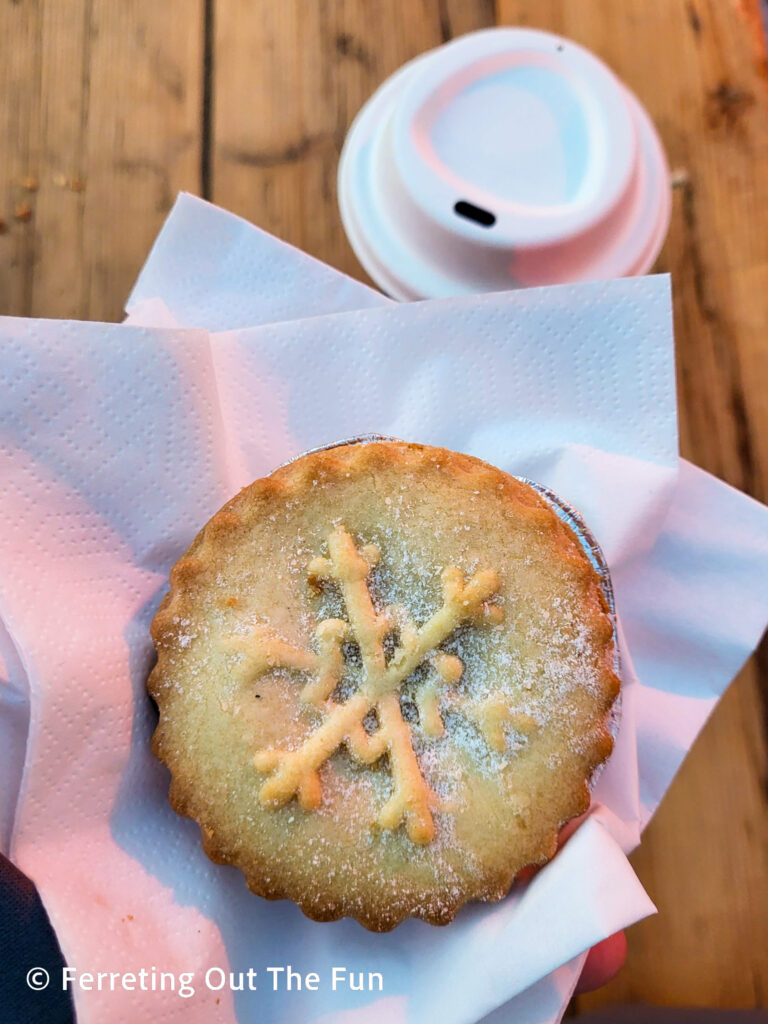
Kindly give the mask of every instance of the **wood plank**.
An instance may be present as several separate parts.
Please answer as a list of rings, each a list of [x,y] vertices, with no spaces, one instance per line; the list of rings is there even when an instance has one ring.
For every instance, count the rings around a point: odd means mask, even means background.
[[[5,3],[0,10],[0,36],[4,53],[0,65],[0,180],[3,184],[1,214],[8,229],[0,237],[0,312],[13,314],[120,320],[124,299],[179,188],[199,189],[200,153],[203,0],[189,0],[183,19],[167,5],[141,0],[107,3],[96,0],[40,0],[36,3]],[[25,221],[13,216],[20,203],[27,207]]]
[[[257,9],[249,0],[231,0],[216,9],[214,60],[215,71],[212,170],[213,200],[348,273],[366,279],[343,233],[336,200],[336,171],[339,151],[353,116],[375,87],[404,62],[460,32],[493,24],[493,0],[452,0],[443,3],[406,0],[385,4],[364,3],[359,0],[338,0],[314,5],[297,0],[262,0]]]
[[[0,313],[20,314],[30,308],[34,254],[33,229],[29,220],[35,195],[24,184],[35,186],[37,179],[32,177],[33,153],[39,133],[41,35],[41,18],[38,6],[29,4],[17,5],[5,4],[0,10],[0,155],[0,180],[2,187],[0,194]]]
[[[672,272],[674,284],[682,450],[696,463],[760,499],[768,500],[768,344],[768,103],[764,42],[757,33],[757,3],[699,0],[499,0],[500,21],[509,24],[529,24],[561,32],[597,51],[638,94],[658,124],[668,151],[676,182],[672,228],[658,267]],[[768,879],[766,869],[768,822],[764,784],[768,761],[765,735],[768,655],[764,646],[760,662],[752,661],[722,701],[671,789],[633,861],[661,913],[629,931],[629,966],[606,990],[577,1000],[579,1011],[608,1003],[640,1000],[663,1004],[742,1007],[766,1005],[768,990]]]

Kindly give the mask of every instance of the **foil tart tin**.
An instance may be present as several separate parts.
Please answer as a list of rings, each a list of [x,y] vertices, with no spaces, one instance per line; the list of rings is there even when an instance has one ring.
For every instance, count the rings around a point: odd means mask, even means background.
[[[513,477],[531,487],[547,502],[558,517],[570,528],[596,572],[607,607],[613,633],[614,667],[617,676],[621,679],[621,664],[614,590],[606,558],[597,540],[578,511],[548,487],[523,476]],[[282,468],[308,455],[345,446],[382,442],[408,443],[394,436],[371,433],[367,433],[320,445],[306,450],[283,463],[278,468]],[[615,742],[618,734],[621,716],[621,691],[611,709],[608,719],[608,729]],[[607,762],[595,768],[590,781],[590,789],[594,787]]]

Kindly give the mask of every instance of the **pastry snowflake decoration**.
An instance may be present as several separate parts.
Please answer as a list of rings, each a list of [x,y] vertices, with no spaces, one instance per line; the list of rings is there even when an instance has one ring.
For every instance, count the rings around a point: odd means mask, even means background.
[[[493,569],[478,570],[467,582],[458,568],[450,567],[442,571],[442,606],[421,626],[414,625],[402,608],[375,609],[367,581],[381,554],[373,544],[358,548],[347,530],[340,525],[328,537],[328,557],[315,558],[307,568],[311,584],[334,580],[341,590],[349,621],[325,618],[316,626],[316,652],[291,645],[261,624],[244,633],[227,637],[227,650],[240,654],[243,676],[250,681],[277,667],[308,674],[309,678],[299,698],[326,713],[318,727],[295,749],[263,749],[254,754],[255,768],[268,775],[259,792],[261,804],[278,808],[297,796],[301,808],[310,811],[319,808],[323,798],[319,769],[332,754],[344,746],[357,761],[370,765],[387,753],[394,788],[375,822],[382,829],[396,829],[403,823],[412,842],[427,844],[436,833],[432,814],[437,798],[422,774],[413,745],[410,724],[402,717],[400,688],[423,662],[432,668],[416,695],[420,728],[426,737],[438,738],[445,732],[439,705],[441,683],[455,685],[464,673],[460,658],[437,649],[462,623],[500,623],[503,610],[489,601],[498,589],[500,579]],[[528,732],[525,716],[511,713],[506,701],[490,698],[468,710],[492,748],[503,750],[507,724]],[[350,641],[358,643],[362,665],[360,687],[343,703],[331,699],[345,672],[343,644]],[[389,658],[384,641],[396,633],[399,646]],[[372,732],[365,728],[374,716],[378,725]]]

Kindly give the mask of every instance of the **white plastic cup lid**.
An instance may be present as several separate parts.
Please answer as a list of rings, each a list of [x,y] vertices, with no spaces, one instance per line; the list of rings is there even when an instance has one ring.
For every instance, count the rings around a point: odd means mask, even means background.
[[[671,206],[669,171],[661,142],[646,111],[606,65],[583,47],[556,35],[532,29],[502,28],[474,32],[426,53],[402,67],[383,84],[359,112],[346,139],[339,163],[339,202],[345,229],[359,260],[378,285],[397,299],[415,299],[574,281],[603,279],[647,273],[658,254],[668,229]]]

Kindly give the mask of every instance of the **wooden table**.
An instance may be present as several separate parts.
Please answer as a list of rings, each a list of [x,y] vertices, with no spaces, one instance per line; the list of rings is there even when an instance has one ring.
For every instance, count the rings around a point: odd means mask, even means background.
[[[674,210],[670,235],[658,266],[674,276],[683,453],[696,463],[765,502],[768,498],[768,71],[757,0],[352,0],[3,0],[0,17],[0,313],[119,320],[124,298],[178,189],[202,194],[355,276],[364,277],[343,235],[335,199],[336,159],[351,118],[371,91],[403,61],[464,31],[494,24],[536,25],[561,32],[596,50],[634,88],[656,118],[674,170]],[[767,802],[768,650],[765,646],[729,689],[673,786],[632,861],[661,913],[630,930],[628,967],[607,989],[578,1001],[576,1011],[617,1000],[730,1007],[765,1006],[768,1001],[768,825]]]

